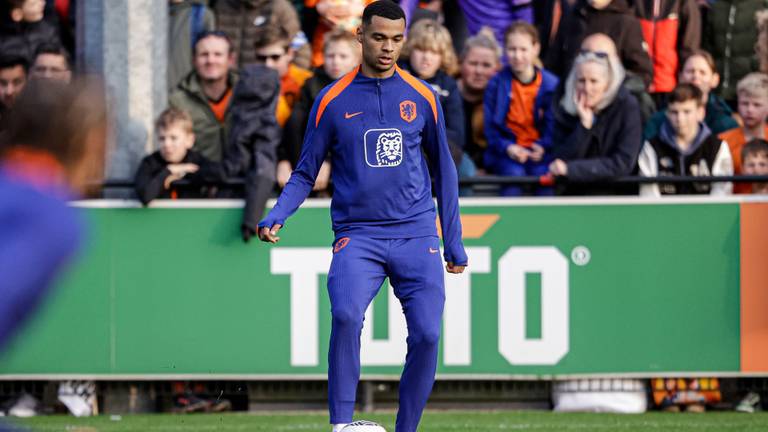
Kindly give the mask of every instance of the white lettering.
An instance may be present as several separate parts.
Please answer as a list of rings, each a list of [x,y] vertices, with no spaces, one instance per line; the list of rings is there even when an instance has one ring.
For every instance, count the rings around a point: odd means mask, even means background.
[[[443,357],[443,361],[446,366],[471,366],[471,274],[476,273],[490,273],[491,251],[489,247],[467,247],[466,251],[470,264],[462,274],[445,274],[446,300],[444,312]]]
[[[569,271],[568,260],[554,247],[512,247],[499,259],[498,278],[498,341],[500,353],[513,365],[556,365],[569,350]],[[526,273],[541,273],[541,330],[541,339],[533,340],[526,339],[526,319],[525,278]]]
[[[272,248],[271,253],[271,273],[276,274],[290,274],[290,313],[291,333],[290,338],[292,366],[315,366],[319,364],[318,354],[319,348],[318,285],[319,275],[327,273],[332,259],[332,252],[330,248]]]

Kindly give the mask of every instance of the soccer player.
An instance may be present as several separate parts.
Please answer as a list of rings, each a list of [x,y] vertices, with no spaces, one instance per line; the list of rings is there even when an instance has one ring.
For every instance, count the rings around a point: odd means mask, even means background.
[[[361,65],[320,92],[311,110],[301,156],[297,166],[274,207],[259,225],[259,236],[264,242],[277,243],[280,229],[311,191],[318,171],[330,149],[332,157],[332,176],[335,188],[331,209],[335,238],[328,284],[332,318],[328,376],[330,421],[335,432],[352,420],[360,368],[360,337],[365,311],[387,276],[403,307],[409,333],[407,340],[408,350],[401,380],[396,432],[415,432],[434,381],[445,294],[430,175],[434,178],[444,242],[446,269],[449,273],[462,273],[467,263],[467,256],[462,245],[458,203],[457,173],[448,148],[442,111],[435,94],[426,83],[395,66],[404,41],[405,19],[402,9],[391,1],[377,1],[366,7],[357,37],[362,46],[363,60]]]
[[[31,81],[15,102],[13,108],[2,121],[3,133],[0,137],[0,218],[3,222],[0,231],[0,354],[22,324],[26,322],[74,256],[82,242],[84,226],[77,211],[65,203],[85,189],[88,183],[102,178],[107,126],[106,109],[100,87],[82,82],[77,82],[71,85],[50,80]]]

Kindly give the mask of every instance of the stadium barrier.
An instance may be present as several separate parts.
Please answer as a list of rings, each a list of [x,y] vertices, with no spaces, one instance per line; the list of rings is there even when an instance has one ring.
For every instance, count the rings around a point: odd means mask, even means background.
[[[633,176],[624,176],[616,178],[610,178],[575,180],[562,177],[554,177],[550,175],[536,176],[507,176],[483,175],[479,176],[459,179],[459,185],[464,186],[487,185],[546,185],[576,183],[583,184],[638,184],[671,183],[675,184],[686,183],[705,183],[724,182],[747,183],[768,183],[768,176],[762,175],[699,176],[661,176],[655,177]],[[120,179],[110,179],[96,186],[106,189],[119,189],[134,188],[134,180]],[[218,182],[210,182],[206,184],[232,187],[241,187],[245,184],[243,178],[229,178]],[[182,179],[173,184],[182,187],[198,187],[200,183],[191,183]]]
[[[763,265],[768,252],[768,199],[757,196],[724,198],[692,197],[650,200],[638,198],[462,199],[462,219],[470,266],[462,276],[446,276],[446,306],[437,377],[444,380],[496,380],[582,377],[719,376],[768,376],[768,289],[768,266]],[[132,201],[77,201],[91,223],[88,249],[39,313],[0,358],[0,380],[48,379],[159,380],[184,379],[325,380],[328,335],[330,330],[329,303],[324,287],[332,250],[328,200],[308,200],[284,228],[278,246],[241,242],[239,228],[241,201],[160,201],[147,209]],[[406,331],[398,303],[389,290],[383,289],[369,310],[362,336],[363,379],[397,379],[404,359]]]

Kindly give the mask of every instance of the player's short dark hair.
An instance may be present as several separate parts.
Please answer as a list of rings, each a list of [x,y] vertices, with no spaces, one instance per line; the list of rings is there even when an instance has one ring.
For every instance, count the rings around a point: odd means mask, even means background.
[[[695,85],[688,83],[679,83],[669,95],[668,103],[681,103],[693,100],[700,107],[704,105],[703,94],[701,90]]]
[[[0,55],[0,70],[5,69],[13,68],[19,66],[23,68],[25,75],[28,74],[30,65],[29,60],[24,56],[16,54],[6,54],[4,55]]]
[[[373,16],[378,16],[392,20],[397,20],[401,19],[405,20],[405,14],[398,4],[390,0],[378,0],[368,5],[364,10],[362,20],[363,25],[366,25],[370,24]]]
[[[768,158],[768,141],[763,139],[755,138],[746,143],[742,148],[741,152],[742,162],[749,156],[755,156],[761,154]]]
[[[222,39],[226,41],[228,45],[229,49],[229,53],[232,53],[234,50],[233,44],[231,39],[227,33],[223,31],[219,30],[207,30],[198,34],[196,38],[193,45],[193,54],[196,53],[197,47],[201,40],[211,37],[214,37]]]
[[[287,50],[291,44],[292,38],[288,31],[284,27],[274,24],[266,24],[256,28],[254,36],[254,41],[253,45],[255,49],[259,49],[268,46],[279,43]]]
[[[33,80],[28,82],[10,110],[0,120],[0,127],[4,132],[0,137],[0,156],[18,146],[47,151],[68,169],[74,167],[86,156],[89,150],[84,143],[87,139],[87,134],[95,129],[107,125],[106,104],[102,84],[76,80],[69,84],[53,80]]]
[[[60,44],[47,42],[39,45],[34,54],[33,63],[36,62],[37,58],[41,55],[46,54],[52,55],[56,55],[60,56],[64,58],[68,69],[71,69],[71,58],[68,51]]]

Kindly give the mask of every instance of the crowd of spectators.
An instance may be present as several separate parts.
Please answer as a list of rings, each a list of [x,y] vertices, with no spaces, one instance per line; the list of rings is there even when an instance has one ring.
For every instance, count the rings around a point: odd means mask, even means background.
[[[538,195],[642,195],[747,193],[766,189],[749,183],[652,184],[645,186],[610,183],[611,179],[626,176],[699,176],[743,174],[741,149],[749,142],[751,151],[761,156],[759,141],[767,138],[764,126],[768,104],[764,22],[767,14],[765,1],[629,0],[553,0],[533,1],[435,0],[423,2],[400,0],[408,18],[408,34],[399,65],[432,86],[444,108],[447,139],[461,180],[486,175],[542,179],[538,185],[504,185],[492,192],[505,196]],[[276,72],[280,90],[272,117],[277,131],[272,142],[241,142],[251,148],[259,148],[274,161],[273,185],[283,187],[299,160],[307,118],[316,94],[326,85],[355,68],[360,56],[354,33],[367,0],[170,0],[170,63],[171,106],[190,113],[196,143],[192,146],[213,163],[221,162],[233,146],[231,108],[239,73],[255,64]],[[317,196],[331,196],[333,187],[330,163],[324,163],[314,189]],[[211,43],[222,45],[217,85],[204,77],[214,68],[206,58]],[[750,164],[749,174],[766,174],[759,165]],[[463,186],[462,195],[478,194],[472,187]]]
[[[488,193],[504,195],[728,194],[765,191],[765,185],[738,183],[653,184],[642,187],[610,180],[625,176],[692,176],[765,174],[768,103],[768,4],[763,0],[399,0],[408,18],[408,35],[399,66],[431,85],[444,108],[447,138],[461,180],[487,175],[527,178],[526,184],[506,184]],[[259,213],[266,198],[285,184],[299,160],[307,120],[315,97],[323,87],[356,68],[361,56],[355,34],[363,8],[373,0],[168,0],[168,59],[169,108],[158,121],[157,153],[147,156],[137,174],[137,193],[144,203],[156,198],[185,196],[218,197],[233,195],[214,186],[226,178],[243,177],[253,212]],[[75,0],[1,0],[0,21],[0,117],[11,106],[28,79],[71,80]],[[313,192],[318,196],[331,196],[333,188],[331,165],[324,163]],[[244,217],[243,236],[250,236],[257,216]],[[479,194],[464,182],[461,195]],[[173,183],[186,178],[184,194]]]

